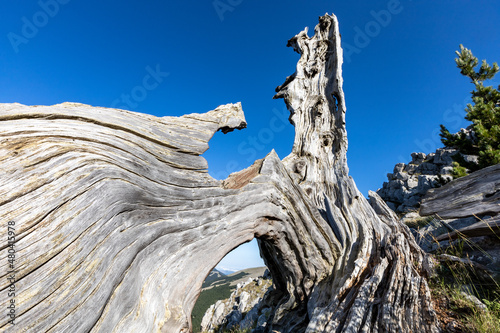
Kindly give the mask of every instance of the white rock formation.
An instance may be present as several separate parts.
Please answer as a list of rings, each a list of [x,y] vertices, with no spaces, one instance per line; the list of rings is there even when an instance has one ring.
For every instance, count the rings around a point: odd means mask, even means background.
[[[258,277],[242,283],[238,284],[236,289],[228,299],[218,301],[207,310],[202,320],[201,327],[201,331],[211,333],[226,331],[237,328],[243,329],[264,328],[266,325],[266,320],[257,327],[257,320],[263,315],[269,317],[269,306],[263,299],[265,294],[272,291],[272,281],[268,278]],[[217,309],[224,309],[218,311]]]
[[[430,189],[439,187],[453,180],[452,173],[453,156],[459,153],[454,149],[438,148],[435,153],[431,153],[427,155],[423,153],[411,153],[412,160],[409,164],[399,163],[395,165],[393,173],[387,174],[388,182],[383,183],[383,187],[377,190],[377,194],[388,204],[390,208],[399,213],[406,213],[418,210],[423,197]],[[477,156],[467,155],[462,155],[466,159],[477,159]]]

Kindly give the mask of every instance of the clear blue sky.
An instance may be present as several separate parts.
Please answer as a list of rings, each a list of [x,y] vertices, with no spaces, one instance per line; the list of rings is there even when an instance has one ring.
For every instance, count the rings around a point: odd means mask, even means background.
[[[288,39],[308,25],[312,33],[319,15],[335,13],[339,19],[345,54],[343,70],[347,109],[347,126],[349,142],[348,161],[351,173],[362,193],[379,188],[396,162],[409,162],[411,152],[422,151],[428,153],[441,146],[438,135],[439,124],[445,124],[451,131],[466,126],[463,116],[472,86],[458,71],[454,63],[454,52],[462,43],[481,59],[500,62],[500,3],[496,0],[469,0],[311,1],[261,1],[239,0],[175,1],[115,1],[42,0],[38,1],[2,1],[0,27],[0,102],[17,102],[30,105],[48,105],[69,101],[107,107],[113,106],[160,116],[209,111],[221,104],[242,102],[249,127],[242,131],[215,135],[205,156],[209,162],[209,172],[217,178],[225,178],[229,173],[244,168],[274,148],[282,159],[290,152],[293,139],[293,127],[287,123],[283,100],[272,100],[275,87],[294,71],[298,55],[285,46]],[[248,253],[246,249],[225,266],[254,266],[260,263],[239,257]],[[253,242],[249,247],[258,256]]]

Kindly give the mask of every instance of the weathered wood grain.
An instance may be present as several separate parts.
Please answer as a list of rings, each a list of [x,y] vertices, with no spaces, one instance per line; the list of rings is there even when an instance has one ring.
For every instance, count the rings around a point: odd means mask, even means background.
[[[185,332],[191,331],[190,314],[205,278],[214,266],[232,249],[257,237],[263,257],[272,274],[276,290],[267,301],[274,305],[268,328],[269,332],[438,332],[438,327],[425,277],[431,262],[416,245],[407,228],[398,224],[395,216],[376,194],[371,193],[370,203],[360,194],[348,172],[346,157],[345,103],[342,88],[340,36],[336,16],[322,16],[313,37],[308,37],[306,29],[288,42],[301,56],[295,73],[277,88],[276,98],[284,98],[296,129],[293,151],[282,162],[273,151],[249,168],[218,182],[208,175],[206,161],[200,156],[208,147],[208,142],[217,129],[225,132],[246,126],[240,104],[229,104],[204,114],[160,118],[126,111],[66,103],[47,107],[4,104],[0,106],[0,211],[3,221],[15,221],[17,234],[16,288],[17,326],[10,326],[6,316],[0,318],[0,328],[7,332]],[[0,306],[5,309],[10,300],[6,295],[8,268],[3,260],[0,264]],[[4,227],[0,233],[2,258],[6,253],[6,231]]]
[[[290,40],[288,45],[301,55],[296,71],[277,90],[276,98],[284,98],[291,115],[291,122],[295,125],[296,133],[292,153],[283,160],[289,172],[320,212],[333,231],[335,237],[329,241],[339,246],[340,254],[335,262],[324,261],[321,270],[328,273],[309,280],[312,288],[297,291],[289,284],[288,293],[296,296],[289,299],[307,299],[307,310],[303,309],[306,302],[286,302],[275,312],[273,328],[285,332],[300,332],[304,326],[306,332],[367,332],[380,330],[390,332],[437,331],[436,320],[425,278],[430,262],[415,243],[409,232],[397,223],[397,218],[375,193],[371,193],[373,209],[357,188],[353,180],[349,175],[346,158],[347,138],[345,123],[346,104],[342,88],[342,53],[337,18],[327,15],[320,18],[313,37],[307,37],[307,29]],[[270,254],[263,257],[271,268],[280,260],[269,260]]]
[[[420,209],[420,215],[424,216],[436,214],[442,219],[458,218],[470,216],[495,215],[500,213],[500,163],[472,173],[464,177],[455,180],[439,188],[429,190],[422,201]]]

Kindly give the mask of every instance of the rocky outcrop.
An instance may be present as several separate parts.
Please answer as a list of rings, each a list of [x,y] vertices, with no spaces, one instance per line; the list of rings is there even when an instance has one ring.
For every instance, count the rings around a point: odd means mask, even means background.
[[[455,149],[439,148],[435,153],[431,153],[427,155],[423,153],[411,153],[412,160],[409,164],[399,163],[395,165],[393,172],[387,175],[388,181],[384,183],[382,188],[376,191],[388,205],[390,208],[399,213],[406,213],[419,210],[422,199],[428,190],[439,187],[453,180],[452,171],[453,156],[460,153]],[[466,161],[477,161],[477,156],[469,155],[462,155]]]
[[[342,88],[340,35],[336,16],[326,15],[319,19],[314,36],[308,37],[306,28],[287,43],[300,55],[296,70],[276,91],[276,98],[284,98],[296,131],[292,152],[282,162],[274,152],[223,181],[214,180],[208,173],[206,161],[200,156],[208,147],[208,141],[217,130],[226,132],[246,125],[240,104],[229,104],[203,114],[159,118],[121,110],[68,104],[46,107],[29,107],[17,104],[2,105],[0,111],[0,215],[15,225],[15,248],[16,308],[19,322],[24,332],[191,332],[191,312],[206,276],[226,254],[239,245],[257,238],[262,256],[272,275],[275,290],[265,298],[272,305],[265,328],[266,332],[438,332],[438,324],[426,279],[430,260],[418,247],[406,228],[397,223],[397,217],[374,192],[370,194],[370,203],[362,196],[348,172],[347,159],[346,106]],[[9,287],[7,260],[2,260],[0,289],[5,290]],[[10,325],[6,316],[1,316],[0,327],[4,332],[17,332],[19,327]],[[0,307],[6,309],[11,300],[6,293],[0,293]],[[0,231],[1,239],[7,239],[7,227]],[[5,244],[0,255],[6,259],[8,250]]]
[[[218,332],[229,331],[235,329],[240,329],[245,330],[250,329],[256,333],[264,330],[271,313],[271,306],[262,300],[266,293],[271,293],[273,289],[270,275],[269,273],[264,276],[257,278],[249,278],[246,282],[238,284],[236,289],[228,299],[218,301],[207,310],[202,320],[201,327],[201,332],[213,333]]]

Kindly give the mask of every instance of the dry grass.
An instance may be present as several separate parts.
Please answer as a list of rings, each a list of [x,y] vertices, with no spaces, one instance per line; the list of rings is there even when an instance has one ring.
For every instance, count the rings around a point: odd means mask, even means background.
[[[429,282],[434,300],[437,314],[443,325],[442,329],[446,332],[474,332],[481,333],[500,332],[500,286],[497,281],[482,268],[470,261],[464,251],[465,247],[472,248],[482,251],[479,246],[462,234],[457,241],[453,242],[446,248],[441,248],[436,255],[445,254],[466,259],[458,260],[444,260],[445,256],[441,256],[441,261],[436,270],[436,275]],[[475,296],[486,305],[486,310],[482,309],[467,297],[464,291]]]

